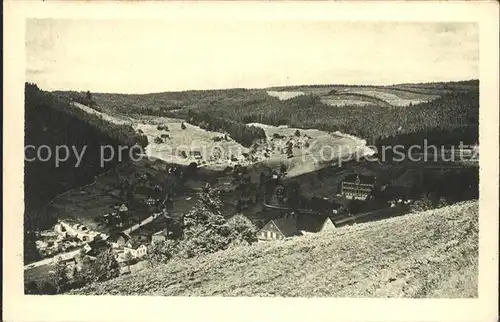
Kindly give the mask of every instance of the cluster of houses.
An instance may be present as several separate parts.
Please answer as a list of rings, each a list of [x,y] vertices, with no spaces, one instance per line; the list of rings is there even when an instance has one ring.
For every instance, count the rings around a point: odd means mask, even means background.
[[[87,227],[81,224],[71,224],[67,222],[63,221],[59,221],[54,227],[56,233],[63,238],[68,237],[74,237],[83,242],[90,242],[96,239],[106,239],[107,235],[88,229]]]
[[[128,212],[128,208],[125,204],[121,204],[123,205],[116,206],[117,211],[112,212],[103,214],[101,220],[108,225],[116,225],[116,227],[122,227],[123,225],[124,214]]]
[[[44,234],[44,240],[38,240],[35,242],[37,249],[41,256],[46,257],[50,257],[56,255],[60,253],[65,252],[78,247],[81,246],[82,242],[75,238],[69,237],[68,235],[49,232]]]
[[[152,234],[137,234],[133,236],[125,232],[120,233],[109,237],[107,241],[109,243],[116,255],[116,258],[119,263],[124,263],[134,259],[140,260],[142,258],[147,255],[150,245],[154,245],[159,242],[164,241],[169,237],[170,232],[167,229],[163,229]]]
[[[83,247],[87,250],[89,248],[89,244],[96,240],[101,240],[107,238],[107,235],[88,229],[85,225],[79,224],[72,224],[65,221],[60,221],[55,224],[53,232],[48,231],[42,234],[44,240],[38,240],[35,242],[38,252],[44,257],[50,257]]]

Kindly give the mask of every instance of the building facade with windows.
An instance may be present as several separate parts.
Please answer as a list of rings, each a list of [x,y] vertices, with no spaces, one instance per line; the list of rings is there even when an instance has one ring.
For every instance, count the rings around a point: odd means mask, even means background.
[[[354,177],[352,176],[345,179],[341,184],[341,193],[345,198],[355,200],[365,200],[370,198],[375,187],[375,178],[358,175]]]

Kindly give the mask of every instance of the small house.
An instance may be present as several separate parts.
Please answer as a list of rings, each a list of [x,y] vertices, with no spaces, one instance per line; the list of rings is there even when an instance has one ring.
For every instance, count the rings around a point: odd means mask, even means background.
[[[323,215],[315,215],[295,214],[293,213],[281,218],[270,220],[258,233],[258,238],[260,241],[271,240],[281,240],[289,237],[307,235],[305,234],[321,233],[334,230],[335,226],[331,218]]]
[[[130,238],[132,238],[136,240],[140,243],[149,243],[150,241],[150,233],[146,231],[137,231],[139,232],[135,232],[133,236]]]
[[[145,204],[151,207],[153,207],[157,204],[158,200],[152,198],[148,198],[144,201],[145,203]]]
[[[189,150],[189,154],[192,158],[193,157],[197,160],[203,159],[202,158],[202,156],[201,151],[197,150],[191,150],[190,152]]]
[[[126,212],[128,211],[128,207],[124,204],[122,204],[118,209],[119,212],[124,213],[122,212]]]
[[[151,236],[151,242],[153,246],[156,243],[162,242],[167,240],[168,233],[166,230],[162,230],[155,233]]]
[[[83,248],[87,254],[89,252],[93,249],[92,248],[89,244],[85,244]]]
[[[293,215],[289,215],[281,218],[271,220],[259,231],[258,235],[258,239],[262,241],[267,240],[282,240],[289,237],[297,236],[301,236],[302,234],[297,228],[297,223],[296,219]]]
[[[108,239],[108,240],[112,245],[114,247],[118,247],[123,246],[129,241],[130,237],[130,236],[122,232],[120,233],[111,235]]]
[[[140,246],[136,248],[136,257],[140,257],[138,258],[145,256],[147,253],[148,248],[147,247],[145,244],[141,244]]]
[[[87,254],[92,256],[96,256],[100,253],[108,249],[109,249],[110,246],[106,240],[98,239],[100,240],[95,240],[88,243],[91,249],[87,252]]]
[[[125,253],[130,252],[134,257],[139,258],[145,256],[147,253],[147,248],[146,244],[138,242],[137,240],[132,239],[125,245],[124,249]]]
[[[54,227],[55,232],[60,234],[66,232],[66,228],[60,223],[57,223]]]

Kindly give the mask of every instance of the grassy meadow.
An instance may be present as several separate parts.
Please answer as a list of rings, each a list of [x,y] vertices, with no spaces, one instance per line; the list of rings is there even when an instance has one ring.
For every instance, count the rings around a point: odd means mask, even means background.
[[[99,284],[94,284],[69,293],[81,295],[139,295],[194,296],[349,297],[401,297],[418,298],[431,297],[436,298],[477,297],[478,259],[478,201],[471,201],[415,214],[341,228],[324,235],[314,234],[278,242],[264,242],[245,247],[236,247],[217,253],[190,259],[174,259],[165,264],[142,271],[134,275],[124,276]]]

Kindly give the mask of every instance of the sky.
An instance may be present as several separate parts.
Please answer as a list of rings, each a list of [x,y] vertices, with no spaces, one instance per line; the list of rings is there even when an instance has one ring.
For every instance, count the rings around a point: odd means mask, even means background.
[[[26,27],[26,81],[37,83],[40,88],[47,90],[89,90],[93,92],[124,93],[144,93],[198,89],[237,88],[260,88],[274,86],[313,84],[368,84],[379,85],[401,83],[479,79],[479,44],[478,25],[471,23],[426,23],[295,21],[283,22],[249,21],[242,22],[226,21],[99,20],[28,19]]]

